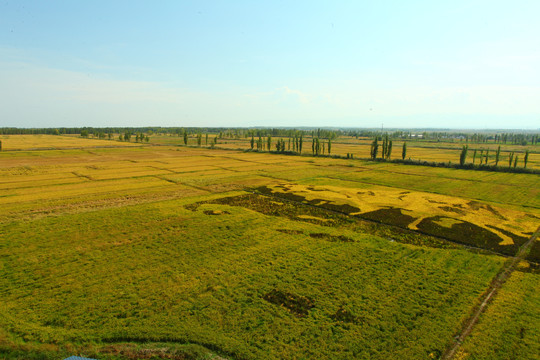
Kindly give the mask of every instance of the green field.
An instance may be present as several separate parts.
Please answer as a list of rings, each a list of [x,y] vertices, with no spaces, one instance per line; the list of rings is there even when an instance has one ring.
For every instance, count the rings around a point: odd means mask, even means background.
[[[537,291],[540,287],[540,275],[527,272],[520,271],[513,274],[488,310],[464,345],[461,353],[456,358],[477,359],[531,359],[538,358],[540,351],[540,316],[539,312],[540,304],[540,295]]]
[[[338,159],[168,146],[94,147],[94,139],[84,139],[78,148],[2,151],[0,155],[0,359],[59,359],[73,354],[103,359],[324,359],[437,359],[444,353],[500,269],[540,224],[540,180],[538,175],[482,172]],[[529,256],[498,293],[458,355],[462,359],[536,359],[538,347],[538,280],[536,242]]]

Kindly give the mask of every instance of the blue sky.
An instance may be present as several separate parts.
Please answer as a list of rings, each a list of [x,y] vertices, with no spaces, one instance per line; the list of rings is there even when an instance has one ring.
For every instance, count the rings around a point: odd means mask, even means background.
[[[379,127],[506,128],[540,129],[540,1],[473,1],[267,1],[4,1],[0,6],[0,126],[37,127],[86,126],[308,126]]]

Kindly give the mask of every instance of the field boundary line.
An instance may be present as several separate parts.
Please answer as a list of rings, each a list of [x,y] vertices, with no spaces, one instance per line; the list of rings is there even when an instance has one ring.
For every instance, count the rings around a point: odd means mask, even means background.
[[[481,314],[483,313],[491,300],[495,297],[498,290],[508,279],[515,270],[518,263],[524,259],[530,249],[530,248],[540,233],[540,226],[525,244],[523,244],[516,254],[516,256],[508,260],[492,281],[487,291],[480,298],[481,302],[477,305],[469,318],[464,323],[459,333],[454,336],[454,341],[441,357],[442,360],[452,360],[467,336],[471,333],[474,327],[477,323]]]

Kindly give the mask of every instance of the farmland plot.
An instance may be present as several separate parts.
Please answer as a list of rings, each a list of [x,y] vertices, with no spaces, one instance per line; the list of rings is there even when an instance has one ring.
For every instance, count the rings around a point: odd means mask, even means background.
[[[324,158],[311,158],[230,151],[160,146],[151,147],[12,152],[0,152],[0,342],[0,355],[9,358],[58,358],[76,353],[103,359],[122,359],[154,356],[158,358],[203,358],[211,353],[232,359],[357,358],[384,359],[439,358],[506,260],[539,225],[538,176],[514,174],[476,178],[476,172],[370,163]],[[503,347],[505,330],[496,325],[507,315],[528,304],[511,327],[513,342],[521,337],[534,344],[538,306],[532,293],[538,278],[532,257],[508,284],[464,348],[462,354],[472,359],[487,358],[485,335],[493,341],[501,359],[517,353],[517,358],[528,359],[526,347]],[[463,183],[472,180],[482,191],[461,188]],[[523,293],[522,300],[509,302],[517,288]],[[494,191],[503,185],[505,194]]]

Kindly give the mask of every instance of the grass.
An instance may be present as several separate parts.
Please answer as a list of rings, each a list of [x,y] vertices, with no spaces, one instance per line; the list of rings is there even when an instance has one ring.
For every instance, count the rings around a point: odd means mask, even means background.
[[[131,341],[136,342],[154,341],[211,344],[222,353],[238,358],[294,358],[303,356],[347,358],[367,355],[382,359],[396,353],[409,358],[425,356],[432,351],[441,351],[467,312],[468,306],[485,288],[503,260],[459,250],[423,249],[389,242],[385,239],[345,232],[355,242],[333,241],[311,237],[311,233],[342,233],[336,229],[267,216],[237,207],[208,204],[195,211],[182,210],[182,200],[157,203],[42,219],[2,226],[5,242],[0,251],[4,264],[0,288],[10,290],[4,295],[0,322],[18,341],[60,344],[70,343]],[[314,305],[303,317],[264,299],[273,290],[313,299]],[[333,317],[343,307],[359,319],[355,322],[336,321]],[[201,211],[208,208],[229,212],[215,217]],[[291,235],[281,233],[276,229],[293,229],[304,233]],[[312,347],[316,340],[324,346]],[[419,341],[413,347],[411,339]]]
[[[218,354],[229,359],[363,358],[398,359],[438,358],[504,262],[504,257],[471,250],[417,230],[451,238],[457,230],[470,232],[473,237],[485,230],[498,236],[504,246],[534,230],[540,211],[537,175],[490,173],[330,159],[166,146],[132,147],[10,151],[0,153],[0,357],[14,359],[55,359],[77,353],[101,359],[134,359],[139,357],[202,359]],[[512,326],[529,326],[539,314],[534,294],[538,273],[520,273],[514,288],[525,294],[514,304],[494,307],[496,316],[485,313],[488,325],[464,349],[470,358],[483,358],[487,344],[480,339],[489,329],[495,339],[503,339],[506,330],[496,324],[524,304],[528,305]],[[510,300],[503,287],[501,301]],[[93,145],[93,139],[74,139]],[[528,359],[520,349],[516,358]]]
[[[471,335],[465,342],[461,352],[456,358],[461,359],[473,360],[488,359],[493,360],[504,359],[538,359],[540,352],[540,317],[538,311],[540,307],[540,295],[537,290],[540,286],[540,278],[538,274],[522,272],[515,272],[502,288],[493,302],[482,316],[477,326]]]

